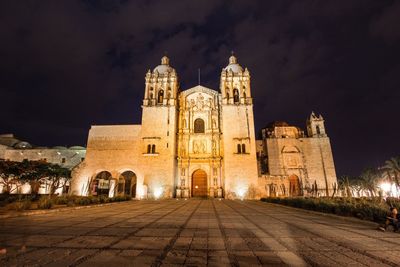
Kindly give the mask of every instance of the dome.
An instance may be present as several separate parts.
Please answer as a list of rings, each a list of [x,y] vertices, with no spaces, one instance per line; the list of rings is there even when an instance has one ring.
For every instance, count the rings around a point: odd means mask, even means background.
[[[64,146],[55,146],[51,149],[64,150],[66,150],[68,148]]]
[[[71,150],[85,150],[85,147],[79,146],[72,146],[68,148]]]
[[[169,58],[167,56],[163,56],[161,59],[161,64],[154,68],[153,72],[157,72],[156,71],[160,74],[164,74],[166,73],[173,72],[174,70],[169,64]]]
[[[226,71],[232,70],[231,71],[236,73],[239,72],[243,72],[243,68],[237,63],[237,59],[233,54],[231,57],[230,55],[229,61],[229,65],[224,68],[225,72]]]

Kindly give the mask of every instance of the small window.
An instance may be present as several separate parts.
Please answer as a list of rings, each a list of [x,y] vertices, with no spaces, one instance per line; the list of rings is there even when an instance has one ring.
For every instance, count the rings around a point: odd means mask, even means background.
[[[194,133],[203,133],[205,132],[205,128],[204,121],[201,119],[199,118],[194,121]]]
[[[66,162],[66,158],[62,158],[61,163],[65,163]]]
[[[164,93],[163,89],[162,91],[161,89],[158,93],[158,103],[163,103]]]
[[[147,147],[147,154],[150,154],[151,152],[151,147],[150,143]]]
[[[151,147],[151,152],[152,154],[156,153],[156,146],[153,144]]]
[[[246,148],[245,144],[243,144],[241,145],[242,149],[242,153],[245,154],[246,152]]]
[[[238,89],[235,88],[233,91],[234,104],[235,103],[239,103],[239,93]]]
[[[83,156],[81,159],[81,162],[83,162],[85,158]]]
[[[316,132],[319,136],[321,134],[320,129],[320,128],[317,124],[316,128]]]
[[[241,144],[237,144],[237,153],[240,154],[242,153],[241,148]]]

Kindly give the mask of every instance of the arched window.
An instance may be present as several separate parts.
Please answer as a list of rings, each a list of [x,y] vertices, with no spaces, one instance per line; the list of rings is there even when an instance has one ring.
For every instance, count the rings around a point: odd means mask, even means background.
[[[320,128],[317,124],[316,128],[316,132],[319,136],[321,134],[320,129]]]
[[[242,153],[241,149],[241,145],[239,144],[237,144],[237,153],[240,154]]]
[[[161,89],[158,93],[158,103],[162,103],[163,101],[164,95],[164,91],[162,90]]]
[[[150,154],[151,152],[151,146],[152,145],[148,144],[147,149],[147,154]]]
[[[235,88],[233,91],[234,104],[235,103],[239,103],[239,93],[238,89]]]
[[[151,147],[151,152],[152,154],[156,153],[156,146],[153,144]]]
[[[242,149],[242,153],[246,153],[246,148],[245,144],[243,144],[241,145]]]
[[[201,119],[199,118],[194,121],[194,133],[203,133],[205,132],[205,128],[204,121]]]

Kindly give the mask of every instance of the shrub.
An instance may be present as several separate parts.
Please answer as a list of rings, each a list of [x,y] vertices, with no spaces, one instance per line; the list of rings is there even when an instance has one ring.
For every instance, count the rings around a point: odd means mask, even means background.
[[[89,197],[76,197],[74,200],[74,204],[79,205],[87,205],[91,204],[91,201]]]
[[[67,196],[60,196],[53,198],[53,203],[56,205],[66,205],[69,201],[69,197]]]
[[[38,207],[38,209],[51,209],[52,205],[53,207],[53,202],[51,198],[47,197],[41,197],[38,201],[37,203]]]
[[[356,199],[334,198],[300,198],[261,198],[262,201],[271,203],[287,205],[289,206],[311,210],[327,213],[330,213],[343,216],[351,216],[366,220],[374,221],[380,223],[384,221],[389,209],[389,205],[377,198],[370,199],[364,198]],[[394,206],[400,202],[397,198],[396,200],[391,200],[392,206]]]
[[[30,199],[25,199],[21,200],[18,200],[12,203],[9,207],[11,209],[19,211],[28,210],[31,206],[32,203]]]

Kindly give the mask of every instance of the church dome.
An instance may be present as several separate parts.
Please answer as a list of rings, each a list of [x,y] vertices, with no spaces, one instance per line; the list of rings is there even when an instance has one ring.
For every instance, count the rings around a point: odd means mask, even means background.
[[[164,74],[166,73],[173,72],[174,70],[169,64],[169,58],[167,56],[163,56],[161,59],[161,64],[154,68],[153,72],[157,72],[156,71],[160,74]]]
[[[225,72],[226,71],[232,70],[231,71],[236,73],[241,72],[243,72],[243,68],[237,63],[237,58],[233,55],[231,55],[229,59],[229,65],[224,68]]]

